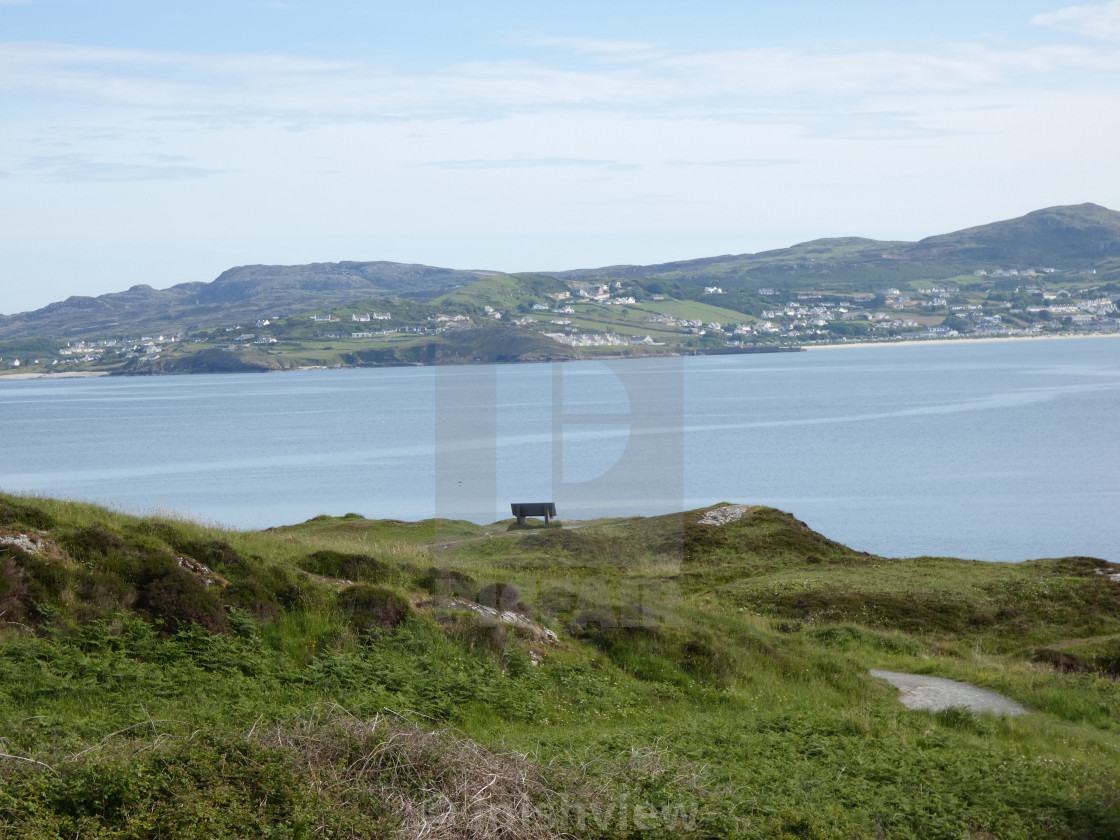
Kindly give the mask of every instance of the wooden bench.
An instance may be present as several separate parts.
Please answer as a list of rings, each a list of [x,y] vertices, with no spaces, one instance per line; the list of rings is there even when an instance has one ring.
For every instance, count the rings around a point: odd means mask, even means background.
[[[544,516],[546,527],[550,522],[552,517],[556,517],[556,507],[554,502],[541,502],[539,503],[511,503],[511,512],[516,517],[518,525],[526,525],[526,516]]]

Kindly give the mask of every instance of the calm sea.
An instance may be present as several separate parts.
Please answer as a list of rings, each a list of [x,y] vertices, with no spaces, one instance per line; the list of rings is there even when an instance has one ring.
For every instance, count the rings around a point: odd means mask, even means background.
[[[308,371],[274,374],[0,381],[0,490],[87,500],[138,512],[171,512],[243,529],[288,524],[325,513],[414,520],[435,515],[485,522],[509,517],[509,501],[557,500],[561,517],[656,514],[724,501],[767,504],[790,511],[816,529],[856,548],[890,556],[945,555],[1004,561],[1081,554],[1120,561],[1120,338],[824,348],[801,353],[532,365]]]

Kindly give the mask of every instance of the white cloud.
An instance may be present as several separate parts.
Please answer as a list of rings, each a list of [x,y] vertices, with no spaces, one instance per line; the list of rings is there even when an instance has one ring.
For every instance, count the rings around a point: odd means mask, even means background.
[[[1091,38],[1114,41],[1120,41],[1120,0],[1113,0],[1107,4],[1076,6],[1065,8],[1052,13],[1038,14],[1030,20],[1032,24],[1054,28]]]
[[[180,156],[145,156],[139,160],[129,162],[97,160],[81,155],[51,155],[32,157],[21,167],[24,171],[61,181],[137,181],[193,179],[219,174],[218,170],[211,170],[191,165]]]
[[[666,56],[670,53],[664,48],[649,42],[645,42],[564,36],[523,36],[512,41],[520,45],[550,49],[557,49],[591,57],[605,61],[627,62],[646,61]]]
[[[538,158],[515,157],[500,159],[481,158],[477,159],[458,159],[431,161],[421,165],[447,169],[467,169],[471,170],[494,169],[513,169],[555,167],[581,167],[601,169],[622,170],[638,168],[634,165],[615,160],[560,157]]]
[[[789,165],[801,162],[797,159],[789,158],[732,158],[730,159],[708,160],[671,160],[666,162],[667,166],[682,167],[713,167],[717,168],[768,167]]]
[[[204,115],[214,120],[281,119],[299,127],[330,122],[412,119],[494,119],[542,110],[609,109],[617,115],[694,115],[700,112],[733,113],[777,107],[863,109],[861,103],[886,95],[916,95],[1012,88],[1047,76],[1088,71],[1108,85],[1106,74],[1120,72],[1120,54],[1091,46],[1044,46],[1036,49],[1000,50],[965,44],[921,52],[779,48],[652,56],[639,63],[571,68],[560,57],[470,62],[423,73],[405,73],[368,61],[332,61],[273,55],[205,55],[36,43],[0,43],[0,93],[34,96],[40,105],[48,101],[123,106],[165,114]],[[628,42],[591,42],[613,44],[616,52],[626,52]]]

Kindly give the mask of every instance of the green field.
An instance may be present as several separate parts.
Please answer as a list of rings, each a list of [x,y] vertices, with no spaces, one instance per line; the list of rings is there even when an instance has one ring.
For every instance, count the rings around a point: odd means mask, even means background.
[[[884,838],[1113,838],[1120,831],[1120,585],[1107,577],[1118,569],[1086,557],[997,565],[941,558],[894,560],[851,551],[773,508],[748,508],[740,521],[705,526],[700,512],[529,528],[439,520],[414,523],[368,520],[354,513],[261,532],[223,531],[186,521],[132,517],[87,505],[0,495],[0,714],[0,837],[407,837],[532,837]],[[999,691],[1033,710],[1019,717],[909,711],[869,668],[947,676]],[[521,623],[498,623],[463,606],[481,601],[516,611]]]

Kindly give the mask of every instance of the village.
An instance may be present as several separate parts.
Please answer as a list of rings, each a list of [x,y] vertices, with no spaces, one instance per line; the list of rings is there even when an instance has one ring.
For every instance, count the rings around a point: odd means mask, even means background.
[[[728,351],[771,345],[784,346],[912,340],[937,340],[1120,332],[1119,294],[1112,287],[1067,285],[1055,281],[1090,278],[1095,271],[1066,272],[1045,268],[1036,270],[980,269],[954,283],[879,288],[870,294],[785,290],[764,286],[746,292],[709,284],[683,298],[657,291],[658,284],[619,279],[568,281],[540,294],[522,293],[515,278],[509,278],[513,291],[500,300],[465,286],[455,298],[423,304],[394,297],[376,301],[378,308],[357,305],[285,317],[268,316],[207,331],[122,337],[87,338],[67,340],[52,353],[12,354],[0,360],[2,372],[110,369],[156,362],[170,352],[180,354],[206,349],[237,353],[253,350],[269,353],[297,347],[310,353],[333,342],[399,345],[491,324],[513,326],[570,348],[640,348],[646,353]]]

